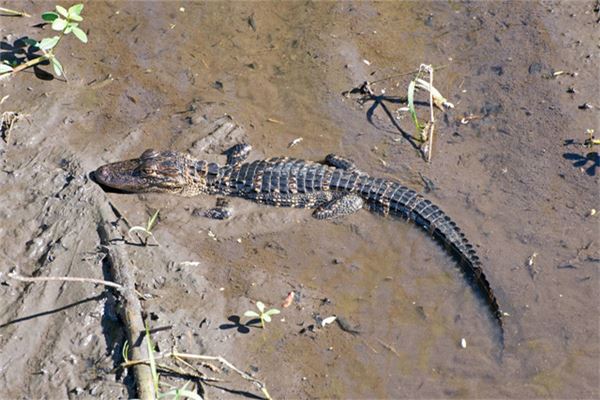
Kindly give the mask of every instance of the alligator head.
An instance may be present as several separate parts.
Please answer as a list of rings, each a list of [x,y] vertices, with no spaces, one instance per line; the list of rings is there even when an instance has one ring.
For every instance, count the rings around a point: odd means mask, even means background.
[[[92,178],[101,185],[109,188],[127,192],[159,192],[180,193],[188,184],[189,175],[186,170],[190,163],[189,157],[182,153],[170,151],[161,152],[149,149],[142,153],[139,158],[103,165],[93,172]]]

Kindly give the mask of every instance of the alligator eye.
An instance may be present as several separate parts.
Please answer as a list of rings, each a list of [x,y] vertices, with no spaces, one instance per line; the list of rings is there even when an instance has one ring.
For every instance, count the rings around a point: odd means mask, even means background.
[[[143,152],[140,158],[143,159],[149,159],[156,158],[159,154],[159,152],[153,149],[147,149],[147,150]]]

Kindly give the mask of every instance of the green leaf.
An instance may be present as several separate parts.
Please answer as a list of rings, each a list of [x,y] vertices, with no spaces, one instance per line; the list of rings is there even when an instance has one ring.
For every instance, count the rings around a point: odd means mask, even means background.
[[[62,31],[67,25],[67,21],[64,19],[60,18],[56,18],[52,23],[52,29],[58,31]]]
[[[174,400],[181,398],[189,398],[195,400],[202,400],[202,397],[197,394],[196,393],[184,388],[175,388],[163,393],[158,394],[157,399],[165,399],[174,398]]]
[[[267,314],[263,314],[262,317],[263,320],[267,322],[271,322],[271,317]]]
[[[36,46],[42,50],[47,51],[55,47],[59,40],[59,36],[54,36],[54,37],[42,39]]]
[[[41,15],[41,16],[43,20],[48,22],[52,22],[60,16],[57,13],[53,12],[46,12]]]
[[[202,397],[200,396],[196,393],[186,389],[180,389],[178,392],[178,394],[186,398],[189,398],[195,400],[202,400]]]
[[[81,16],[72,14],[69,14],[69,17],[68,17],[70,20],[79,22],[83,21],[83,18]]]
[[[272,315],[280,314],[280,310],[276,309],[271,309],[267,311],[263,314],[271,316]]]
[[[128,234],[131,236],[132,233],[137,232],[141,232],[149,236],[152,236],[152,233],[148,231],[146,227],[138,226],[134,226],[129,229]]]
[[[129,342],[126,340],[124,343],[122,350],[122,354],[123,360],[125,363],[129,362],[128,356],[129,352]]]
[[[51,57],[50,60],[52,64],[54,71],[57,76],[60,76],[64,74],[62,65],[60,63],[56,57]]]
[[[150,232],[154,226],[156,222],[160,210],[157,209],[153,214],[148,221],[147,226],[147,231]],[[79,39],[79,37],[75,31],[74,29],[74,33]],[[86,40],[87,42],[87,37]]]
[[[414,80],[410,82],[408,89],[407,98],[408,96],[408,105],[411,116],[416,128],[419,132],[419,134],[422,130],[422,127],[418,120],[414,105],[414,95],[416,84],[415,80]]]
[[[79,16],[84,6],[83,4],[77,4],[72,6],[68,9],[68,13],[71,17],[74,15],[75,15]]]
[[[245,317],[259,317],[261,316],[257,313],[253,311],[249,311],[251,310],[247,311],[244,314]]]
[[[0,63],[0,74],[11,72],[14,69],[10,66],[2,63],[1,65]]]
[[[259,301],[257,301],[256,304],[257,307],[261,313],[263,313],[265,308],[265,306],[263,302]]]
[[[72,31],[76,25],[73,25],[75,24],[69,22],[66,27],[64,31],[64,34],[68,34],[72,32]]]
[[[147,349],[153,382],[155,391],[155,393],[159,393],[159,381],[154,352],[149,330],[148,324],[146,321],[145,328],[147,343]]]
[[[59,5],[56,5],[56,9],[60,15],[61,14],[64,17],[66,18],[68,15],[68,14],[67,10],[63,7]]]

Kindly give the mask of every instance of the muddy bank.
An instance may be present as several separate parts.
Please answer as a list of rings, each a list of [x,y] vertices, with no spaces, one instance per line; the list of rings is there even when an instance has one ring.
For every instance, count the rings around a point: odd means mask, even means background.
[[[173,346],[190,353],[221,354],[265,382],[274,398],[341,397],[595,398],[599,396],[598,221],[589,215],[598,205],[598,152],[582,147],[586,129],[598,129],[598,17],[594,2],[432,3],[425,6],[414,3],[92,3],[83,10],[89,44],[66,39],[59,50],[69,81],[41,81],[28,71],[0,83],[1,110],[27,115],[15,125],[7,142],[0,142],[0,238],[0,381],[7,397],[132,396],[130,376],[113,370],[120,361],[124,337],[111,298],[104,288],[67,283],[25,284],[8,279],[7,272],[16,264],[25,275],[105,277],[99,249],[97,203],[110,201],[133,224],[143,224],[156,208],[162,211],[154,232],[160,247],[129,247],[139,291],[152,295],[143,304],[152,328],[162,328],[153,337],[163,351]],[[362,170],[425,190],[424,175],[436,188],[426,195],[456,220],[477,248],[506,317],[506,351],[498,360],[498,338],[484,303],[471,289],[444,250],[412,225],[363,212],[333,223],[313,220],[309,211],[271,208],[234,198],[235,217],[223,222],[195,216],[214,205],[215,198],[105,194],[86,175],[105,162],[138,156],[146,148],[190,150],[215,160],[229,141],[246,140],[255,147],[251,159],[283,155],[318,160],[331,151],[354,159]],[[440,118],[431,165],[424,162],[398,129],[413,132],[409,115],[395,112],[403,105],[382,98],[392,117],[376,102],[360,103],[341,94],[368,80],[372,82],[414,70],[422,61],[445,67],[436,73],[434,83],[457,107]],[[300,297],[264,330],[234,324],[258,299],[276,308],[291,289]],[[50,28],[33,27],[39,20],[0,17],[1,42],[11,44],[21,36],[44,37]],[[227,113],[241,127],[232,138],[193,151],[195,143],[215,130],[213,123]],[[236,397],[234,390],[260,394],[227,374],[232,383],[206,387],[208,397]],[[410,77],[400,76],[373,84],[377,94],[403,96]],[[353,336],[334,325],[312,329],[316,318],[336,314],[361,333]],[[19,2],[7,4],[37,16],[53,4]],[[586,102],[595,108],[579,109]]]

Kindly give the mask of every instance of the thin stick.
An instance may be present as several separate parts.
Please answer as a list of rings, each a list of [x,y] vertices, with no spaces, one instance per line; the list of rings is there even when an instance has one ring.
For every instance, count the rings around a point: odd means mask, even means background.
[[[113,282],[97,279],[90,278],[70,277],[28,277],[21,275],[14,268],[13,271],[9,272],[8,276],[13,279],[25,282],[34,282],[57,281],[84,282],[99,284],[106,286],[113,287],[122,290],[123,286]]]
[[[398,357],[401,358],[400,354],[398,353],[394,347],[382,341],[381,339],[377,338],[376,338],[379,343],[385,348],[391,352]]]
[[[433,94],[432,90],[429,90],[430,104],[430,124],[429,141],[427,158],[427,162],[430,162],[433,149],[432,147],[433,143],[433,135],[435,126],[435,122],[433,106]],[[430,88],[433,88],[433,69],[429,64],[424,68],[429,72],[430,82]]]
[[[22,70],[26,69],[30,67],[38,64],[49,59],[47,55],[42,55],[17,66],[13,70],[6,73],[6,75],[11,75],[16,73]]]
[[[420,69],[418,69],[412,71],[395,75],[394,75],[371,82],[369,83],[373,84],[384,81],[399,77],[402,77],[407,75],[411,75],[420,71]],[[440,70],[444,69],[448,66],[447,65],[443,65],[441,66],[433,69],[436,70]]]
[[[0,7],[0,13],[3,13],[11,16],[28,17],[28,18],[32,16],[28,14],[23,11],[19,11],[6,8],[2,7]]]

